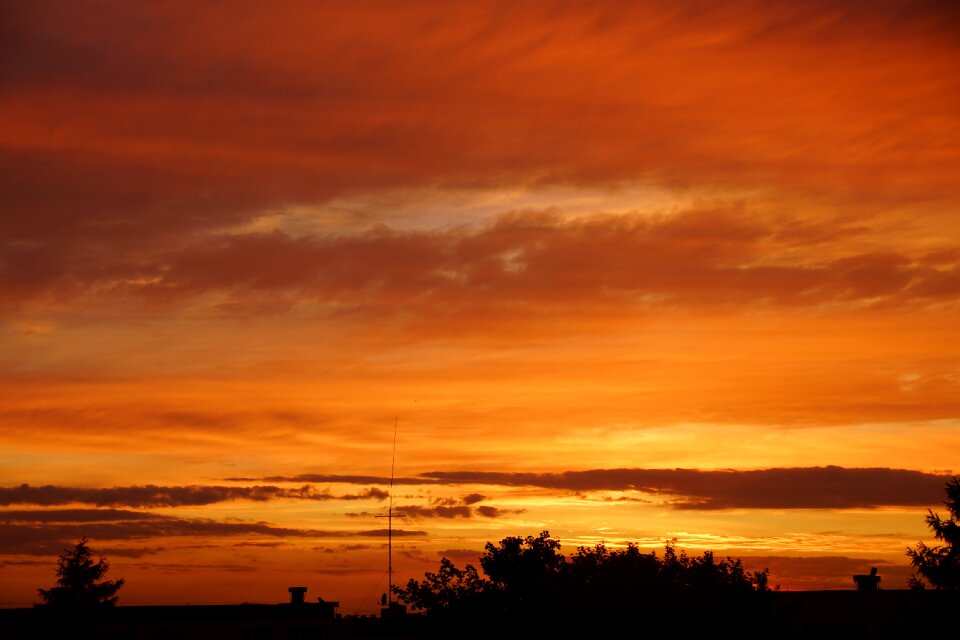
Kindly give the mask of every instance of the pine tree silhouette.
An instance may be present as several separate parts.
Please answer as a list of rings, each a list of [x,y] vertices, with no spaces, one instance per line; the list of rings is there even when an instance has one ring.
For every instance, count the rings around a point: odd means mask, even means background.
[[[117,593],[124,584],[124,580],[101,581],[109,569],[109,563],[102,557],[95,563],[85,537],[71,549],[66,549],[59,556],[57,572],[57,585],[49,589],[38,589],[39,594],[48,606],[77,608],[83,607],[114,606],[118,598]]]
[[[938,590],[960,590],[960,478],[954,478],[947,482],[946,491],[949,499],[944,503],[950,516],[944,518],[930,510],[926,518],[926,522],[937,540],[944,542],[945,545],[930,547],[920,541],[915,548],[908,548],[907,553],[918,572]],[[915,579],[913,584],[919,587],[923,584]]]

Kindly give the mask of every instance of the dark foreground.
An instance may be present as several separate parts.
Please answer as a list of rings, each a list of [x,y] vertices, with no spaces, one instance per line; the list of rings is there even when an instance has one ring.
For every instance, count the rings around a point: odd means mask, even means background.
[[[848,639],[957,637],[960,592],[882,590],[868,594],[854,591],[774,592],[762,594],[747,606],[742,603],[680,602],[666,609],[653,610],[642,602],[615,620],[594,615],[589,611],[557,611],[516,619],[430,619],[412,614],[395,620],[335,615],[330,607],[309,602],[299,605],[121,606],[92,612],[58,612],[42,607],[0,610],[0,638],[14,640],[40,638],[84,638],[136,640],[175,639],[301,640],[331,638],[413,638],[512,637],[552,635],[556,637],[649,637],[660,634],[675,638],[756,637],[797,638],[841,638]]]

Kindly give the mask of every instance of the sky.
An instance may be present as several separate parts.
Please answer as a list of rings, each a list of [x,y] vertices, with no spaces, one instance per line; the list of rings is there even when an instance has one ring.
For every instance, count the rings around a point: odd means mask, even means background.
[[[395,425],[395,582],[436,570],[442,557],[475,564],[486,542],[548,530],[569,554],[582,544],[665,546],[736,556],[784,589],[852,589],[851,575],[879,567],[883,587],[903,587],[911,574],[905,548],[930,538],[923,516],[942,505],[946,480],[960,467],[960,11],[951,2],[284,2],[63,2],[12,0],[0,10],[0,606],[29,606],[53,582],[57,554],[84,536],[127,584],[119,594],[125,604],[279,602],[298,584],[352,612],[373,612],[387,583],[386,523]]]

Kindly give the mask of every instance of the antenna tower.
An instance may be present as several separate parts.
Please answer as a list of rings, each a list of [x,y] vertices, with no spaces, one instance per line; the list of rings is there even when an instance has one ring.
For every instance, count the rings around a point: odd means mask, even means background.
[[[392,565],[392,529],[393,507],[393,491],[395,471],[396,449],[398,419],[395,415],[395,427],[393,437],[393,445],[389,494],[388,519],[388,588],[387,592],[388,596],[388,608],[392,603],[393,570]]]

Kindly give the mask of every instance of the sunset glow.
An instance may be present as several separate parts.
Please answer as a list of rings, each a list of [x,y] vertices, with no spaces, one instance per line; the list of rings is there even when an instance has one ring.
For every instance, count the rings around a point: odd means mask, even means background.
[[[475,562],[486,541],[549,530],[568,551],[598,542],[710,549],[771,570],[770,582],[786,589],[851,588],[851,575],[878,565],[886,587],[903,587],[911,574],[905,548],[928,536],[923,514],[941,504],[946,477],[960,472],[960,15],[956,3],[831,2],[642,3],[224,2],[106,3],[13,1],[0,14],[0,606],[29,605],[51,581],[57,553],[84,535],[126,583],[122,603],[281,602],[292,583],[340,603],[345,613],[374,611],[386,584],[385,520],[394,424],[396,419],[396,578],[420,577],[445,555],[458,563]]]

